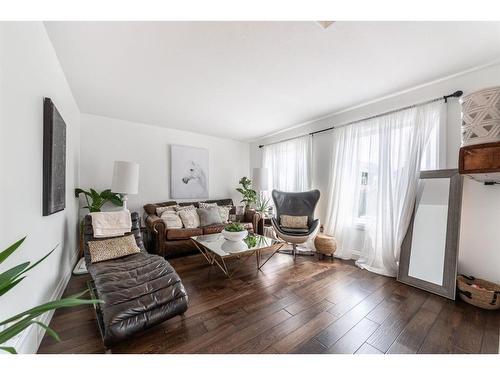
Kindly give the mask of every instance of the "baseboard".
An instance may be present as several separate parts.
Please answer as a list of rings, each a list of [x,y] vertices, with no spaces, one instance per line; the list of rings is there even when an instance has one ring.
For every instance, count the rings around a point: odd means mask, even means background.
[[[38,325],[31,325],[31,326],[9,342],[8,346],[13,346],[18,353],[30,354],[34,354],[37,352],[46,331]],[[72,270],[78,259],[79,252],[77,250],[72,257],[70,263],[72,266],[68,269],[66,274],[62,277],[51,295],[50,300],[55,300],[61,298],[68,283],[72,275]],[[38,320],[45,325],[49,325],[55,311],[49,311],[41,316]]]

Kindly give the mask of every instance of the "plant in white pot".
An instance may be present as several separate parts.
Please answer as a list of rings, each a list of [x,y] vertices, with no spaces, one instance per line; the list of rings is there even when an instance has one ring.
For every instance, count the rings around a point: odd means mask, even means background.
[[[248,233],[248,232],[241,223],[232,223],[230,224],[229,224],[223,229],[221,233],[224,238],[229,241],[241,241],[247,237]]]

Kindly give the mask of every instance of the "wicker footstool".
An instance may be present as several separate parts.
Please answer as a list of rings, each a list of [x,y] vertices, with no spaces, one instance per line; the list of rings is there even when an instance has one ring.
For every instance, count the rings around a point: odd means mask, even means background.
[[[323,233],[319,233],[315,238],[314,242],[318,256],[318,259],[324,259],[325,255],[330,257],[333,262],[333,255],[336,250],[337,246],[336,241],[334,237]]]

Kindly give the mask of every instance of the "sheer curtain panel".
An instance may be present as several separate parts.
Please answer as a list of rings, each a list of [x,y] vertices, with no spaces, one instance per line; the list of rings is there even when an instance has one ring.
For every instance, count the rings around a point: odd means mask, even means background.
[[[311,184],[311,177],[312,143],[310,134],[305,136],[278,143],[264,146],[263,151],[263,167],[268,169],[269,173],[270,188],[290,192],[297,192],[310,190]]]
[[[404,110],[335,129],[332,134],[333,152],[327,202],[326,232],[334,235],[338,243],[336,256],[345,259],[358,258],[357,265],[370,271],[389,276],[396,276],[400,247],[411,218],[422,163],[427,167],[436,167],[440,164],[438,158],[440,151],[435,139],[440,133],[440,124],[445,104],[437,102]],[[427,150],[427,145],[431,145],[431,150]]]

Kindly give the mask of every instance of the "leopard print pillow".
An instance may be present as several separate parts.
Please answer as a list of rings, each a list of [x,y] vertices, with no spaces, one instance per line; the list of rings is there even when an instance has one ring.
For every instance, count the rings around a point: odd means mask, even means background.
[[[140,252],[140,248],[138,247],[133,234],[126,236],[96,241],[89,241],[88,246],[91,259],[91,263],[95,263],[122,257]]]

